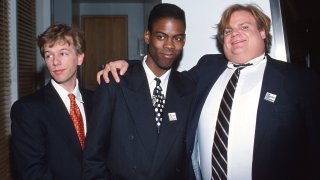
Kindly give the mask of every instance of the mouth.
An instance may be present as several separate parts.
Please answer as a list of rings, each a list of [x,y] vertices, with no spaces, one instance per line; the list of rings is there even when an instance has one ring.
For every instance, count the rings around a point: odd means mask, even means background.
[[[62,73],[64,70],[63,69],[60,69],[52,71],[53,73],[57,75],[62,74]]]
[[[231,42],[231,45],[235,45],[239,44],[243,42],[245,42],[245,40],[239,40]]]
[[[167,59],[170,59],[174,57],[174,54],[172,53],[163,53],[163,57]]]

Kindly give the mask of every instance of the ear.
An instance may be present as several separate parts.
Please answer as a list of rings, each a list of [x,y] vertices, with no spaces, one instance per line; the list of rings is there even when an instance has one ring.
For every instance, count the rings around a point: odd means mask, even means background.
[[[146,30],[145,30],[144,35],[144,40],[147,45],[149,45],[150,41],[150,31]]]
[[[261,35],[262,39],[266,39],[266,30],[264,29],[263,28],[260,32],[260,37]]]
[[[84,53],[80,53],[82,54],[78,54],[78,63],[77,63],[79,66],[82,65],[84,58]]]

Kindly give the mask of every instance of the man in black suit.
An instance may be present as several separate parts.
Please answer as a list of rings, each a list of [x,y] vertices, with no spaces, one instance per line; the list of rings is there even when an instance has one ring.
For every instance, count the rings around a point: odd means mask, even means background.
[[[144,38],[145,42],[148,46],[148,53],[144,60],[130,67],[126,75],[122,76],[121,83],[118,84],[112,80],[108,85],[104,82],[100,84],[93,99],[92,125],[88,132],[84,154],[84,179],[123,179],[144,180],[185,179],[186,156],[185,139],[187,120],[191,105],[193,89],[193,83],[181,74],[170,67],[179,59],[185,42],[185,31],[186,27],[184,11],[175,5],[169,4],[159,4],[153,8],[149,16],[148,27],[144,34]],[[156,86],[156,78],[160,79],[163,94],[165,98],[162,115],[162,120],[157,120],[155,116],[155,106],[157,97],[152,94]]]
[[[189,162],[190,171],[189,178],[206,179],[267,179],[320,179],[318,170],[320,159],[320,115],[319,111],[320,93],[320,80],[319,75],[306,69],[300,68],[288,63],[273,59],[267,54],[271,44],[270,28],[271,24],[270,20],[256,5],[243,5],[235,4],[225,10],[218,25],[218,33],[217,37],[223,51],[223,55],[205,55],[199,60],[198,64],[186,73],[197,83],[194,111],[192,120],[188,123],[187,134],[187,146],[188,156],[193,158]],[[230,78],[237,68],[243,66],[240,74],[233,99],[233,103],[230,108],[229,131],[215,132],[215,127],[220,125],[218,119],[219,111],[225,111],[220,108],[220,103],[222,99],[225,88]],[[215,136],[221,139],[227,136],[228,141],[222,147],[213,142]],[[121,72],[125,71],[126,66],[119,62],[118,66],[114,64],[104,71],[104,78],[110,68],[113,72],[116,67],[123,68]],[[213,151],[220,152],[220,157],[212,156]],[[222,155],[225,148],[228,155]]]
[[[12,127],[12,143],[14,171],[16,179],[64,179],[77,180],[82,179],[82,158],[84,142],[84,138],[87,126],[88,118],[91,108],[91,99],[93,95],[91,91],[79,88],[79,84],[76,76],[78,67],[83,63],[85,48],[83,33],[76,28],[72,28],[63,24],[56,24],[49,27],[42,34],[38,36],[38,44],[40,51],[52,78],[50,82],[44,87],[32,94],[22,98],[13,104],[11,111]],[[73,115],[73,108],[70,107],[71,101],[67,95],[72,94],[75,96],[75,103],[78,107],[74,114],[80,118],[77,125],[73,124],[74,119],[69,115],[69,110]]]

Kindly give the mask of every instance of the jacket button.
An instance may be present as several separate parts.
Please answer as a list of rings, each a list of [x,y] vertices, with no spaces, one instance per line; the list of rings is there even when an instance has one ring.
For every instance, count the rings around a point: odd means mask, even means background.
[[[135,164],[132,168],[134,172],[137,168],[137,167]]]
[[[130,141],[133,141],[134,139],[134,135],[130,135],[129,138]]]

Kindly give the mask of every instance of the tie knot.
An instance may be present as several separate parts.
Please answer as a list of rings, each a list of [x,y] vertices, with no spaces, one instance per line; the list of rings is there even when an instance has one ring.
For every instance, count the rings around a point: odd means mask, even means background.
[[[75,95],[71,93],[69,94],[68,95],[68,96],[71,102],[74,102],[75,100]]]
[[[233,64],[233,66],[237,68],[242,68],[240,70],[248,66],[254,65],[251,63],[247,63],[245,64]]]
[[[237,68],[235,72],[238,76],[240,75],[240,71],[245,68],[245,67],[250,66],[253,64],[251,63],[247,63],[245,64],[233,64],[233,66]]]
[[[161,80],[160,79],[156,77],[156,78],[153,79],[156,81],[156,86],[160,86]]]

